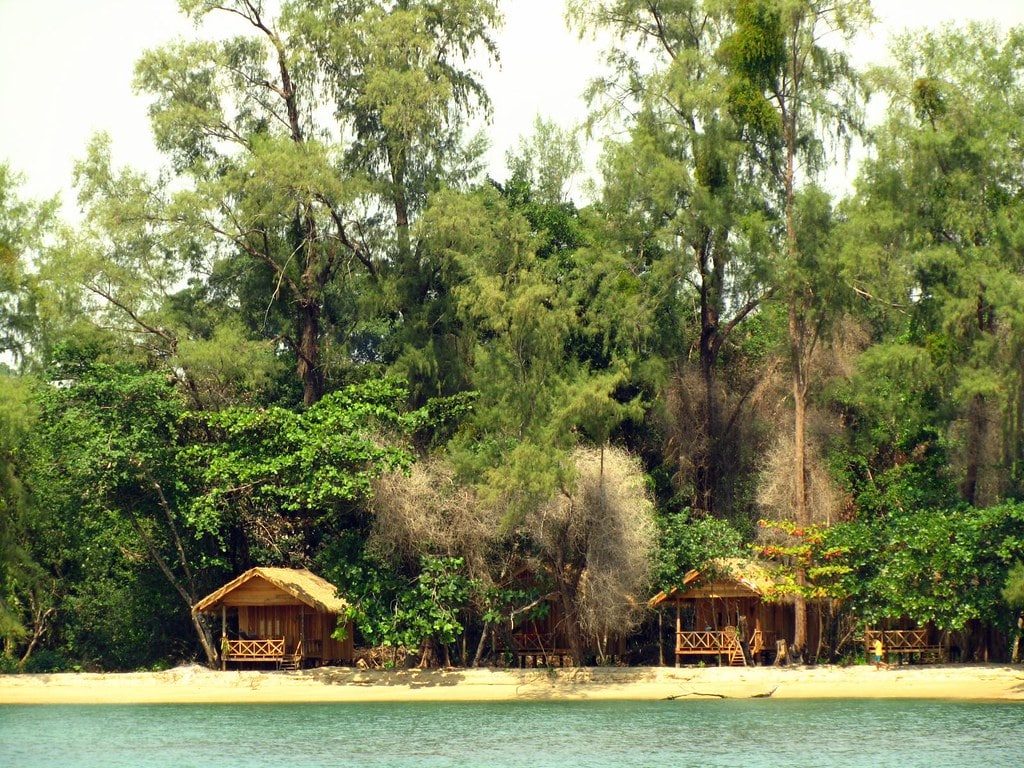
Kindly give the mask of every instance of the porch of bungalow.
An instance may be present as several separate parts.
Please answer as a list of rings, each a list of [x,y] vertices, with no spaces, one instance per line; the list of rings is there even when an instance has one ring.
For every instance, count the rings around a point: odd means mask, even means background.
[[[950,650],[933,626],[924,627],[912,626],[912,622],[886,622],[890,627],[893,623],[903,626],[899,628],[869,629],[865,631],[865,659],[873,659],[875,642],[881,640],[884,660],[890,663],[916,662],[921,663],[944,663],[950,658]]]

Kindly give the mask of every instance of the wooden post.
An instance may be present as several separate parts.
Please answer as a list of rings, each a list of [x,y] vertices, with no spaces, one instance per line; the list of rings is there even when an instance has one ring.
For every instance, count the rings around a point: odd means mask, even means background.
[[[659,619],[659,636],[658,634],[659,641],[658,645],[659,649],[659,666],[665,666],[663,634],[663,608],[659,607],[658,615]]]
[[[681,602],[677,598],[676,603],[676,632],[673,645],[675,660],[675,666],[680,667],[680,657],[678,651],[679,638],[681,631]]]
[[[222,622],[221,647],[221,663],[222,671],[226,670],[226,665],[227,655],[226,650],[227,646],[226,623],[226,604],[222,604],[221,616]]]

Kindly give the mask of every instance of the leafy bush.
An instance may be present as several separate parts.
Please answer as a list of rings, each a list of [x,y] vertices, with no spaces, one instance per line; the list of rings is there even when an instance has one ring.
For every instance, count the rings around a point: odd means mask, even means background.
[[[70,661],[61,653],[50,649],[39,649],[32,654],[26,662],[22,671],[30,674],[53,673],[71,671],[73,667]]]

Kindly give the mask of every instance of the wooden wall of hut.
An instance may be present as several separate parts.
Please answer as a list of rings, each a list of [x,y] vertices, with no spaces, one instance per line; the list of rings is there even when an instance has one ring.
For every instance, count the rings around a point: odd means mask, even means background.
[[[322,664],[337,662],[350,663],[353,657],[353,646],[352,629],[350,624],[345,641],[340,641],[332,637],[338,618],[332,614],[317,613],[307,606],[299,605],[243,605],[238,607],[238,620],[239,632],[243,637],[258,638],[285,638],[286,651],[290,653],[295,651],[301,639],[303,656]]]
[[[332,613],[318,613],[304,605],[239,605],[239,635],[252,638],[285,638],[285,649],[290,653],[294,651],[302,640],[302,657],[316,660],[320,664],[329,664],[333,662],[351,663],[353,653],[351,625],[344,640],[337,640],[331,636],[337,627],[337,616]]]

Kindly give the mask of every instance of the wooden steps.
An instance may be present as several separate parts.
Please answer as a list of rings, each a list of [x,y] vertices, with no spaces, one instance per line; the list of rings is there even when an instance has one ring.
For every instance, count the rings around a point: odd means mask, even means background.
[[[281,658],[279,669],[293,671],[300,669],[303,657],[302,641],[300,639],[293,653],[284,653]]]
[[[729,655],[729,660],[730,666],[747,666],[746,658],[743,650],[739,643],[737,643],[732,648]]]

